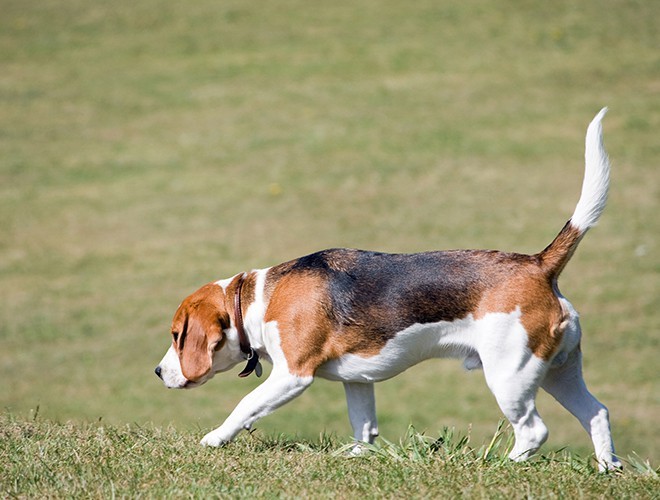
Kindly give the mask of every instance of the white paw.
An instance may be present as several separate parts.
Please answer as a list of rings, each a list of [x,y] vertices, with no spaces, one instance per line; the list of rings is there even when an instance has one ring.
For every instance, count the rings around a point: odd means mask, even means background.
[[[623,470],[623,466],[621,462],[616,458],[612,456],[611,460],[602,460],[598,462],[599,473],[600,472],[615,471],[619,471]]]
[[[215,447],[219,447],[224,445],[228,443],[229,439],[223,438],[221,434],[216,432],[217,431],[213,431],[206,434],[200,443],[202,446]]]
[[[352,457],[363,456],[369,453],[372,449],[369,443],[357,442],[348,452],[348,456]]]
[[[354,456],[359,456],[364,454],[365,452],[364,446],[360,444],[355,444],[350,450],[348,454],[353,457]]]

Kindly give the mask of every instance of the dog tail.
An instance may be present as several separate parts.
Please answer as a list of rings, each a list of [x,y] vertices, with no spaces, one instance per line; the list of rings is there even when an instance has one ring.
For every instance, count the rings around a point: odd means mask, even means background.
[[[545,270],[551,278],[556,279],[569,261],[587,230],[596,224],[606,205],[609,183],[610,163],[602,140],[602,120],[608,109],[604,107],[592,121],[587,130],[585,144],[585,171],[580,199],[571,218],[549,246],[538,255]]]

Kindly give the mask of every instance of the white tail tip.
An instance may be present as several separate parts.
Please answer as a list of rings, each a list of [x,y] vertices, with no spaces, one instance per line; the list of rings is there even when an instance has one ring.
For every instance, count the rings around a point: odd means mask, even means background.
[[[603,144],[602,120],[609,108],[604,107],[591,122],[587,130],[585,142],[585,171],[581,195],[570,223],[582,232],[584,232],[597,223],[606,203],[609,186],[609,176],[610,166],[608,157]]]

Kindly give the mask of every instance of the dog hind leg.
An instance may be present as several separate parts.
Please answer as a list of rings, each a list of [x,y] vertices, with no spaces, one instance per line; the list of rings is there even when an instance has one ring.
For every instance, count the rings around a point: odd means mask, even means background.
[[[535,400],[540,381],[547,370],[547,364],[530,353],[526,353],[517,359],[498,360],[488,355],[482,357],[485,378],[502,411],[513,427],[515,438],[515,445],[509,455],[510,459],[517,461],[525,460],[535,453],[548,438],[548,430],[536,409]]]
[[[551,395],[565,408],[578,419],[591,438],[595,449],[595,455],[601,471],[622,468],[621,462],[615,455],[614,447],[611,435],[608,410],[588,391],[582,375],[582,357],[579,347],[570,353],[565,363],[560,366],[551,368],[547,374],[542,384],[543,389]]]

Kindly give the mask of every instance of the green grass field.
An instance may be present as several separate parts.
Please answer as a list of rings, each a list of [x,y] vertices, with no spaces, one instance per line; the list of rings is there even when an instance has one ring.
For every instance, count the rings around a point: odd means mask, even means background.
[[[344,481],[335,496],[348,496],[350,483],[367,496],[417,494],[431,496],[437,487],[449,495],[562,496],[555,473],[578,485],[571,492],[585,496],[653,496],[660,488],[656,478],[630,472],[603,479],[566,459],[523,465],[461,462],[460,474],[446,469],[441,459],[408,464],[377,457],[348,461],[335,453],[351,436],[341,384],[318,381],[300,398],[258,423],[256,433],[219,452],[198,449],[197,443],[258,381],[224,373],[197,391],[167,391],[152,372],[169,344],[169,321],[181,299],[202,284],[245,270],[272,265],[322,248],[342,246],[397,252],[452,248],[491,248],[534,253],[550,242],[572,212],[580,191],[585,126],[602,106],[611,107],[604,124],[606,144],[613,164],[610,200],[599,226],[587,235],[559,283],[583,317],[586,380],[592,390],[610,409],[616,449],[622,457],[637,456],[651,472],[660,462],[659,274],[660,98],[660,3],[634,0],[407,2],[166,2],[154,0],[109,2],[2,0],[0,20],[0,348],[1,468],[15,472],[0,479],[0,495],[35,496],[49,486],[56,496],[114,493],[132,496],[150,491],[158,478],[178,484],[153,494],[196,495],[333,495],[329,479]],[[467,374],[455,360],[427,362],[376,388],[381,436],[397,444],[410,425],[432,437],[449,427],[469,436],[475,450],[490,440],[501,415],[479,372]],[[564,448],[587,464],[592,446],[577,422],[545,394],[539,394],[539,410],[551,430],[544,456]],[[216,473],[223,466],[223,481],[242,478],[241,489],[198,488],[204,472]],[[59,442],[65,457],[83,453],[80,467],[52,467],[50,442]],[[199,460],[203,462],[190,489],[177,478]],[[277,474],[266,491],[258,483],[260,466]],[[19,471],[30,464],[45,473],[23,482]],[[103,453],[96,437],[100,427],[113,435]],[[108,452],[119,465],[105,469],[94,462]],[[280,470],[313,467],[293,481]],[[130,465],[164,470],[130,476]],[[79,474],[81,479],[71,491],[57,486]],[[421,477],[424,485],[417,491],[400,486]],[[529,490],[503,488],[527,483],[537,476]],[[306,491],[301,484],[306,474],[316,474]],[[470,492],[461,481],[480,487]]]
[[[311,441],[280,436],[269,438],[247,435],[241,437],[230,447],[212,450],[192,445],[190,434],[170,428],[127,426],[121,427],[15,421],[4,416],[0,421],[0,453],[12,456],[0,481],[4,496],[49,497],[118,497],[271,498],[280,497],[303,498],[458,498],[657,498],[659,480],[656,472],[639,460],[633,462],[634,467],[621,474],[598,474],[588,461],[563,453],[547,454],[523,465],[510,462],[506,457],[506,448],[511,445],[510,434],[498,432],[484,445],[473,447],[465,435],[458,435],[448,429],[432,437],[409,430],[400,441],[379,443],[367,456],[346,457],[346,448],[332,436],[323,435]]]

